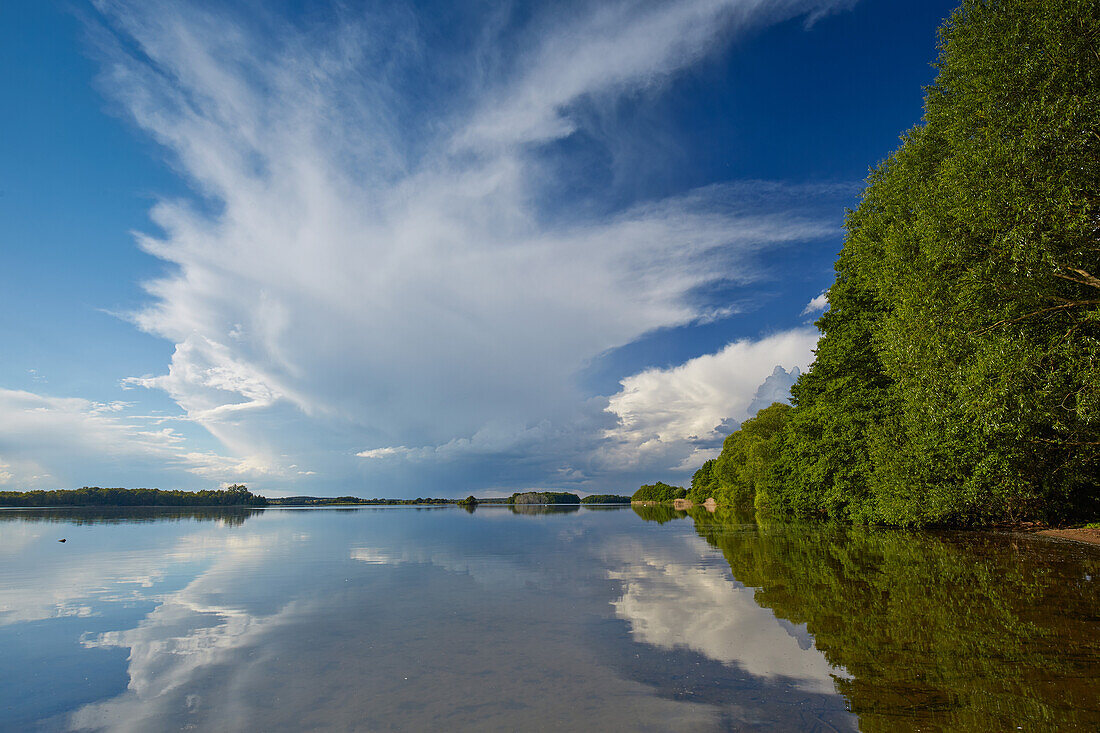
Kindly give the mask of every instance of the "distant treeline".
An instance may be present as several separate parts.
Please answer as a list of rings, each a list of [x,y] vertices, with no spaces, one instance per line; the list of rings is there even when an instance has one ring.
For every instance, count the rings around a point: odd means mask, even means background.
[[[508,497],[478,498],[472,495],[464,499],[420,497],[413,499],[364,498],[352,496],[328,497],[298,496],[272,499],[268,500],[270,506],[322,506],[345,505],[450,505],[454,504],[466,506],[489,505],[538,504],[582,504],[580,497],[574,493],[545,491],[543,492],[517,492]],[[603,496],[608,499],[624,497]]]
[[[64,490],[16,492],[0,492],[0,507],[212,507],[231,506],[254,507],[281,506],[358,506],[461,505],[465,506],[488,505],[518,505],[599,504],[630,503],[630,497],[604,494],[581,498],[576,494],[565,492],[518,492],[509,497],[477,498],[470,496],[465,499],[421,497],[412,499],[364,498],[353,496],[328,497],[298,496],[269,499],[253,494],[244,485],[235,485],[223,490],[208,490],[193,492],[174,490],[85,487],[74,490]]]
[[[252,494],[245,486],[235,485],[223,490],[206,490],[195,492],[174,490],[85,487],[74,490],[40,490],[24,492],[0,492],[0,506],[15,507],[54,507],[77,506],[110,507],[206,507],[229,506],[263,507],[269,504],[264,497]]]
[[[937,77],[926,92],[924,122],[903,135],[901,148],[872,172],[858,209],[847,216],[845,242],[839,257],[813,365],[792,387],[792,406],[772,404],[727,438],[720,457],[703,465],[693,478],[689,499],[757,507],[775,516],[812,517],[907,526],[984,524],[1029,519],[1060,521],[1100,517],[1100,69],[1098,4],[1079,0],[966,0],[942,28]]]
[[[601,494],[586,496],[579,501],[583,504],[629,504],[632,497],[619,495]]]
[[[459,503],[458,499],[443,498],[390,499],[384,498],[363,498],[352,496],[328,497],[294,496],[292,497],[275,498],[267,500],[270,506],[321,506],[344,505],[443,505]],[[493,500],[477,500],[481,502],[490,502]]]

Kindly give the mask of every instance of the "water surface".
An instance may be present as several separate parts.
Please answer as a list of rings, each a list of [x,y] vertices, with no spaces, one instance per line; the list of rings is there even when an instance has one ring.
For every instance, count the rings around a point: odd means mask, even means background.
[[[1100,727],[1100,587],[1100,550],[1011,533],[922,533],[763,524],[732,515],[686,514],[663,509],[543,508],[488,507],[470,513],[456,507],[214,511],[190,510],[0,511],[0,727],[12,730],[489,730],[1040,730]]]

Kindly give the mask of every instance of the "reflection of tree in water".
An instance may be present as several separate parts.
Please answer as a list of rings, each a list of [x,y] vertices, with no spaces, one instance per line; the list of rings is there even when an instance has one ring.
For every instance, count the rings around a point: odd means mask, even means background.
[[[48,522],[80,525],[101,524],[123,524],[153,522],[213,521],[232,526],[240,526],[250,517],[264,510],[245,507],[219,508],[101,507],[91,508],[20,509],[0,509],[0,521]]]
[[[635,513],[645,521],[651,521],[662,524],[674,519],[680,519],[688,516],[687,511],[677,510],[670,506],[655,504],[633,504],[631,507]]]
[[[579,511],[580,505],[555,505],[549,504],[545,505],[529,504],[515,504],[510,506],[512,514],[532,515],[555,514],[566,514]]]
[[[755,600],[789,622],[804,623],[831,664],[847,669],[852,679],[837,679],[837,686],[866,731],[890,731],[902,729],[1013,730],[1019,725],[1040,724],[1047,729],[1100,727],[1100,553],[1022,537],[978,532],[937,534],[820,526],[765,525],[748,532],[740,518],[693,512],[698,534],[722,551],[737,581],[756,588]]]

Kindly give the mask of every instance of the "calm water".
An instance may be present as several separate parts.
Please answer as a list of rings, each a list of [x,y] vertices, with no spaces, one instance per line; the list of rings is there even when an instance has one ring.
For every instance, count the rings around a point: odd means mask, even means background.
[[[416,509],[400,507],[341,510],[267,510],[262,512],[0,511],[0,726],[6,730],[670,730],[1100,730],[1100,550],[1044,539],[981,533],[927,534],[756,524],[732,517],[624,509],[513,512],[505,507]]]

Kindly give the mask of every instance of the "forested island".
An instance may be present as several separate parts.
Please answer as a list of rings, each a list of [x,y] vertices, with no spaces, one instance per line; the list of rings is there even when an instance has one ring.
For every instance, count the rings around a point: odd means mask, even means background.
[[[607,494],[594,494],[582,498],[579,503],[584,504],[630,504],[632,500],[630,496]]]
[[[564,492],[533,492],[521,492],[513,494],[506,502],[510,504],[581,504],[580,497],[576,494]]]
[[[942,26],[936,80],[926,91],[923,123],[903,135],[901,147],[871,173],[859,207],[846,217],[846,238],[838,259],[813,365],[793,386],[791,403],[768,406],[726,438],[721,454],[698,469],[685,496],[696,503],[713,496],[720,505],[751,506],[774,516],[821,518],[905,526],[951,525],[968,526],[1033,519],[1060,522],[1100,517],[1100,82],[1100,5],[1090,0],[966,1]]]

